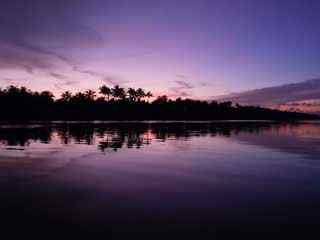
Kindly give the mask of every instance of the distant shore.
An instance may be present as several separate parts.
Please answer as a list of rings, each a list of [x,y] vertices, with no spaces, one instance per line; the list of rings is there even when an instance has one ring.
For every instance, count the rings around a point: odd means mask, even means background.
[[[151,92],[148,92],[140,88],[136,89],[131,88],[125,89],[118,86],[111,88],[105,86],[101,86],[98,93],[92,90],[73,94],[67,91],[62,94],[60,98],[55,97],[50,91],[36,92],[23,87],[8,86],[5,90],[0,89],[0,108],[1,110],[0,121],[67,121],[176,121],[206,121],[229,120],[267,120],[282,121],[315,120],[320,119],[320,116],[303,113],[282,111],[253,106],[243,106],[229,102],[204,101],[191,99],[170,99],[165,95],[154,98]],[[151,96],[155,99],[150,100]]]

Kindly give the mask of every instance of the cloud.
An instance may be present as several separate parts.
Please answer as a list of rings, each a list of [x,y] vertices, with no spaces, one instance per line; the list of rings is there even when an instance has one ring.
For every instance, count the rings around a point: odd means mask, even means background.
[[[267,88],[253,90],[240,93],[235,93],[227,95],[215,97],[211,99],[222,101],[230,101],[244,105],[257,105],[261,106],[274,107],[287,105],[289,108],[291,103],[296,102],[304,101],[312,99],[320,99],[320,79],[313,79],[297,83]]]
[[[64,90],[64,87],[68,86],[72,86],[77,84],[80,81],[73,80],[69,80],[68,76],[54,72],[49,72],[48,75],[60,81],[54,84],[54,87],[60,90]]]
[[[101,73],[95,71],[89,70],[84,70],[79,67],[75,65],[72,67],[73,71],[78,72],[80,73],[89,75],[95,77],[101,77]]]
[[[174,82],[178,84],[180,88],[187,89],[191,89],[195,87],[186,81],[178,80]]]
[[[187,92],[183,91],[176,90],[174,89],[170,89],[169,93],[164,93],[154,94],[156,95],[160,95],[158,96],[164,95],[168,96],[170,98],[191,98],[193,95]]]
[[[47,71],[50,69],[56,69],[61,65],[68,65],[72,67],[74,63],[71,58],[67,55],[66,50],[77,48],[81,49],[85,48],[100,47],[104,44],[104,40],[100,34],[92,28],[82,23],[80,14],[73,10],[80,4],[72,0],[63,3],[59,0],[57,1],[35,0],[32,4],[21,1],[14,0],[10,1],[2,0],[0,4],[1,13],[0,18],[0,69],[20,69],[29,74],[34,74],[36,69]],[[72,18],[67,12],[73,13]]]
[[[116,85],[120,85],[124,83],[124,82],[120,80],[115,77],[111,76],[107,76],[103,78],[102,81],[107,84]]]
[[[26,72],[32,75],[33,74],[34,74],[35,69],[33,67],[26,65],[24,65],[24,68]]]
[[[182,97],[190,97],[193,95],[189,93],[187,92],[186,92],[184,88],[170,88],[170,94],[169,92],[168,96],[173,98]]]
[[[37,46],[45,47],[46,49],[69,48],[82,48],[101,47],[105,43],[103,38],[100,33],[93,28],[89,26],[84,22],[83,13],[76,10],[79,5],[79,1],[65,1],[63,2],[58,0],[54,1],[42,0],[33,0],[32,4],[16,0],[3,0],[0,4],[1,13],[0,20],[0,26],[1,40],[5,39],[11,42],[20,42],[19,45],[28,43],[27,44],[32,47]]]
[[[185,75],[181,74],[176,74],[177,79],[178,78],[185,79],[187,78]]]
[[[56,89],[60,90],[64,90],[64,88],[58,83],[54,83],[56,84],[53,84]]]
[[[182,97],[192,97],[192,94],[187,91],[194,88],[194,86],[190,83],[189,83],[186,76],[182,74],[177,74],[176,77],[180,79],[173,82],[178,86],[170,88],[170,92],[168,95],[168,96],[173,98]]]
[[[234,101],[243,104],[267,105],[270,104],[281,104],[290,102],[297,101],[320,98],[320,79],[312,79],[314,80],[309,80],[298,83],[291,84],[287,84],[280,86],[266,88],[247,91],[240,93],[236,93],[228,95],[217,97],[215,98],[217,99]]]
[[[153,55],[154,53],[151,51],[147,51],[149,52],[141,52],[126,54],[110,57],[110,58],[114,60],[121,59],[119,60],[124,59],[128,60],[131,59],[136,59],[140,57],[144,57]]]
[[[49,75],[60,80],[63,80],[68,78],[68,77],[58,73],[50,72]]]
[[[192,97],[192,94],[182,91],[176,91],[176,93],[172,93],[168,94],[169,97],[174,98],[184,97],[184,98],[188,97]]]
[[[16,81],[14,79],[10,78],[2,78],[2,81],[9,85],[11,85],[15,83]]]
[[[30,51],[29,49],[25,49],[11,44],[6,44],[0,41],[0,69],[21,69],[25,71],[29,74],[33,74],[36,68],[43,69],[50,69],[53,65],[53,61],[47,56],[37,52]]]
[[[59,83],[55,83],[54,86],[56,88],[59,90],[65,90],[65,87],[68,86],[73,86],[79,83],[79,81],[71,80],[66,80],[68,81],[64,81]]]
[[[67,86],[75,85],[75,84],[79,83],[79,81],[73,80],[68,80],[70,81],[65,81],[63,84]]]
[[[127,82],[123,80],[118,77],[114,76],[115,75],[107,74],[91,70],[83,70],[76,66],[75,67],[74,65],[73,70],[80,73],[89,75],[93,77],[98,78],[104,83],[108,85],[121,85],[126,83]]]
[[[209,84],[204,82],[202,82],[201,84],[200,82],[200,87],[204,87],[209,86]]]

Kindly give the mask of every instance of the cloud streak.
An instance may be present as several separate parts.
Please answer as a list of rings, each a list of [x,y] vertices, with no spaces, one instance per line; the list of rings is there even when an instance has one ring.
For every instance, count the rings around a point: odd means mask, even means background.
[[[315,100],[320,99],[320,79],[313,79],[298,83],[290,84],[274,87],[253,90],[240,93],[236,93],[218,97],[214,97],[211,99],[222,101],[230,101],[244,105],[256,105],[275,108],[280,108],[283,110],[291,110],[295,109],[297,110],[301,110],[313,107],[313,108],[318,107],[318,104],[314,102],[310,102],[310,100]],[[317,111],[320,112],[320,109]]]
[[[194,88],[194,87],[190,82],[189,84],[187,76],[181,74],[177,74],[175,77],[179,79],[174,81],[174,83],[178,86],[170,88],[170,92],[168,95],[169,97],[174,98],[182,97],[186,98],[188,97],[192,97],[192,94],[188,92],[190,90]]]
[[[73,66],[73,70],[80,73],[88,75],[95,78],[99,78],[97,79],[100,80],[104,83],[108,85],[121,85],[126,83],[127,82],[123,80],[118,77],[114,76],[110,74],[107,74],[91,70],[83,70],[76,66]]]
[[[320,79],[314,79],[292,84],[288,84],[280,86],[260,89],[227,95],[218,97],[214,97],[214,99],[223,100],[228,100],[240,103],[241,104],[261,105],[264,106],[268,105],[281,104],[295,101],[299,101],[311,99],[316,99],[320,98]]]
[[[60,66],[67,65],[71,67],[75,64],[65,49],[80,49],[96,47],[100,47],[104,45],[104,40],[98,32],[84,24],[77,17],[73,18],[68,17],[68,12],[72,12],[76,5],[74,1],[63,2],[59,0],[53,2],[42,0],[36,0],[31,3],[27,3],[23,1],[11,0],[3,0],[0,4],[1,13],[0,18],[0,69],[19,69],[24,71],[28,74],[35,74],[35,70],[46,71],[57,70]],[[76,4],[81,4],[78,0]]]
[[[49,75],[55,78],[60,80],[64,80],[68,78],[67,76],[57,73],[53,72],[50,72]]]
[[[179,86],[179,88],[186,89],[190,89],[194,88],[194,86],[186,81],[178,80],[174,82],[177,83]]]

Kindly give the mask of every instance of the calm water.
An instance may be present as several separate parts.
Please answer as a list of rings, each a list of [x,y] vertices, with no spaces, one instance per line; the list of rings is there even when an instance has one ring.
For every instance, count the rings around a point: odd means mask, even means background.
[[[109,230],[117,227],[123,231],[133,226],[137,229],[142,226],[141,231],[155,229],[195,229],[215,231],[242,229],[249,231],[259,229],[274,231],[290,226],[318,226],[320,216],[320,123],[310,122],[292,124],[259,122],[189,123],[97,123],[93,124],[65,123],[22,125],[0,125],[0,183],[1,211],[4,216],[7,227],[27,226],[41,223],[46,226],[72,226],[76,229],[95,230]]]

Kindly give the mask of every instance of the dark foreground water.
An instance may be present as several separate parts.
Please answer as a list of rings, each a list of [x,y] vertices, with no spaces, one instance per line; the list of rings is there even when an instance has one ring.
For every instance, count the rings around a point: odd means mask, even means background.
[[[224,236],[242,234],[258,234],[259,238],[268,234],[301,234],[305,236],[320,228],[320,123],[308,122],[295,124],[262,122],[170,123],[96,123],[92,124],[76,123],[64,123],[17,125],[2,124],[0,128],[0,199],[1,227],[11,233],[42,234],[49,236],[56,234],[70,235],[100,233],[104,236],[123,234],[149,233],[151,238],[165,234],[174,234],[187,235],[191,234]]]

